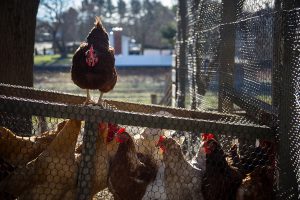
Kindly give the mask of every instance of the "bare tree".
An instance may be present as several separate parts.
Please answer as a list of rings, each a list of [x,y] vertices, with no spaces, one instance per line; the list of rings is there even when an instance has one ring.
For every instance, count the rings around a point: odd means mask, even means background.
[[[113,0],[106,0],[106,5],[105,3],[106,9],[106,11],[108,15],[106,16],[109,18],[112,16],[115,10],[115,7],[112,1]]]
[[[69,0],[42,0],[41,3],[41,8],[44,12],[43,18],[47,25],[47,27],[50,32],[52,36],[53,48],[58,50],[62,57],[64,57],[67,55],[66,46],[64,39],[64,33],[65,32],[61,31],[63,24],[63,14],[69,4]]]
[[[126,12],[126,4],[124,0],[118,0],[118,4],[117,2],[118,7],[119,21],[120,24],[122,24],[122,21],[125,16]]]
[[[144,0],[142,5],[139,1],[133,0],[130,2],[131,8],[131,15],[126,28],[125,26],[125,31],[129,31],[126,33],[134,37],[137,41],[137,42],[141,44],[141,52],[143,53],[144,47],[162,47],[167,45],[163,41],[162,35],[161,34],[161,30],[164,24],[168,24],[175,21],[175,13],[169,8],[162,5],[161,2],[156,1]]]
[[[66,42],[76,41],[77,37],[78,30],[77,26],[78,22],[77,23],[78,17],[78,11],[71,7],[66,11],[64,12],[62,17],[63,21],[63,24],[61,29],[62,35],[62,40]]]

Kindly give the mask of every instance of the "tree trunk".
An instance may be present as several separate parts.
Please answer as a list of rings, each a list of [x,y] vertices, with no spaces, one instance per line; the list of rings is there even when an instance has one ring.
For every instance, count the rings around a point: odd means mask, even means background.
[[[229,113],[233,111],[233,102],[227,97],[226,91],[232,89],[234,80],[233,79],[234,66],[235,48],[235,26],[234,22],[236,21],[237,10],[237,6],[238,0],[231,1],[233,0],[222,0],[223,9],[222,18],[222,24],[226,24],[225,26],[221,27],[220,32],[220,41],[219,51],[220,55],[219,56],[220,60],[219,79],[219,95],[218,108],[219,112],[225,112]]]
[[[39,4],[39,0],[7,0],[1,2],[0,11],[0,38],[1,36],[0,45],[0,61],[0,82],[10,84],[28,86],[33,87],[33,62],[34,44],[36,20],[36,16]]]
[[[0,45],[0,83],[26,86],[33,87],[33,62],[34,44],[36,21],[36,16],[39,4],[39,0],[6,0],[0,2],[0,38],[1,36]],[[26,135],[30,135],[32,131],[32,115],[24,116],[25,115],[20,116],[12,115],[9,113],[0,113],[0,125],[5,126],[18,134]]]
[[[187,75],[187,63],[186,59],[187,35],[187,2],[184,0],[179,0],[178,3],[178,11],[177,15],[178,19],[178,28],[177,41],[179,46],[176,48],[180,49],[177,52],[177,59],[176,63],[177,67],[177,82],[178,80],[177,87],[178,87],[177,92],[177,106],[180,107],[184,108],[185,106],[186,81]]]

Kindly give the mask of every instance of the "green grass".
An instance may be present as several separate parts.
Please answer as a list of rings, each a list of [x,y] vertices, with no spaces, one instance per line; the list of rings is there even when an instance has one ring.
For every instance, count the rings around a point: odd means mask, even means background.
[[[37,65],[70,65],[71,63],[72,55],[70,54],[65,58],[61,58],[61,56],[57,54],[53,55],[40,55],[34,56],[34,64]]]
[[[197,107],[200,110],[216,110],[218,107],[218,96],[217,92],[209,91],[208,90],[202,98],[201,103],[202,104],[198,104]],[[191,98],[190,94],[187,94],[185,99],[186,103],[188,109],[191,109],[190,104],[191,106]]]
[[[256,98],[266,103],[271,105],[272,103],[272,97],[269,95],[258,95]]]

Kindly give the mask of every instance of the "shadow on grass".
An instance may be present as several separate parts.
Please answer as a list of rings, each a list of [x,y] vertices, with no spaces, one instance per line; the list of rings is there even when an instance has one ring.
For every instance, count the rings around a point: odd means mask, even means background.
[[[72,55],[70,54],[64,57],[61,56],[57,54],[53,55],[38,55],[34,57],[34,65],[48,66],[55,65],[70,65],[71,63]]]

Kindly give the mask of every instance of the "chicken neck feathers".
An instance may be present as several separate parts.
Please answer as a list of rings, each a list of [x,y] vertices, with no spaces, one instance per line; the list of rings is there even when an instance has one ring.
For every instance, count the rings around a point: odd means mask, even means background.
[[[147,186],[150,182],[154,180],[157,172],[157,168],[154,160],[150,156],[141,154],[136,152],[135,146],[133,141],[129,134],[125,132],[126,133],[122,133],[127,136],[128,140],[120,144],[114,159],[111,163],[110,167],[109,178],[109,187],[113,194],[116,199],[131,200],[140,200],[144,196]]]

